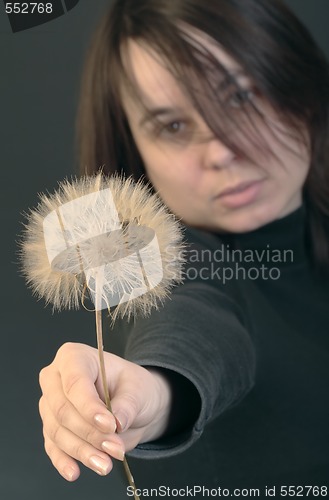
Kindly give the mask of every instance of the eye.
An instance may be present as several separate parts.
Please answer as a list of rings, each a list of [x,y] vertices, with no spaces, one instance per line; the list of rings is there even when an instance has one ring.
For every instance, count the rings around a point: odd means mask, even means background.
[[[185,141],[190,139],[193,134],[194,127],[189,120],[183,119],[176,119],[165,122],[159,121],[154,124],[154,132],[157,137],[166,140]]]
[[[184,129],[184,123],[181,121],[176,120],[167,124],[163,125],[162,130],[163,131],[169,134],[173,134],[172,135],[176,134],[180,132]]]
[[[179,118],[173,118],[166,120],[159,120],[159,119],[152,121],[150,131],[151,135],[155,140],[159,141],[163,141],[167,143],[174,143],[184,145],[186,145],[198,137],[198,125],[194,120],[189,117],[185,117]]]
[[[253,90],[251,89],[239,89],[241,90],[237,90],[234,94],[232,94],[228,101],[229,105],[234,108],[240,108],[247,104],[252,102],[255,98],[255,94]]]

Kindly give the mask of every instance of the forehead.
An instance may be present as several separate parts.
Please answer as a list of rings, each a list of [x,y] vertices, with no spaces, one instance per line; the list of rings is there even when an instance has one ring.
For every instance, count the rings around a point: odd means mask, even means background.
[[[145,43],[130,39],[127,43],[125,55],[125,65],[135,92],[139,95],[143,104],[147,106],[172,104],[174,102],[178,102],[182,104],[188,101],[183,89],[179,84],[173,73],[168,66],[168,62]],[[193,32],[193,34],[189,33],[189,42],[191,46],[191,50],[196,49],[201,57],[202,53],[211,55],[227,72],[232,74],[238,73],[240,69],[238,64],[215,42],[205,35]]]
[[[143,103],[147,106],[164,102],[174,99],[181,98],[181,92],[178,84],[174,77],[166,67],[164,60],[150,48],[143,44],[137,42],[133,40],[129,40],[127,45],[126,58],[126,64],[128,67],[128,74],[134,90],[140,96]]]

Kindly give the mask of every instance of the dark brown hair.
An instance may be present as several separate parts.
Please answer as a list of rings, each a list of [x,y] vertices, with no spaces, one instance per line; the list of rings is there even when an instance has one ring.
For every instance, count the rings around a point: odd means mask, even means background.
[[[312,252],[316,263],[329,269],[329,71],[327,61],[307,30],[281,0],[115,0],[96,33],[87,60],[83,78],[78,123],[78,137],[81,169],[85,173],[94,173],[101,167],[105,173],[122,172],[137,179],[145,174],[143,164],[131,134],[122,106],[121,90],[123,84],[130,84],[131,90],[137,93],[123,59],[127,40],[132,39],[144,43],[163,58],[213,133],[238,154],[249,155],[248,143],[255,146],[260,130],[241,132],[239,121],[222,112],[225,105],[208,75],[217,74],[231,80],[231,84],[238,88],[237,84],[225,68],[209,53],[191,41],[183,28],[187,26],[203,32],[217,42],[244,70],[270,105],[276,110],[299,136],[300,123],[305,125],[309,133],[311,148],[311,166],[304,190]],[[240,132],[238,141],[226,130],[231,121]],[[201,85],[204,90],[200,95],[192,81]],[[241,142],[241,133],[245,140]]]

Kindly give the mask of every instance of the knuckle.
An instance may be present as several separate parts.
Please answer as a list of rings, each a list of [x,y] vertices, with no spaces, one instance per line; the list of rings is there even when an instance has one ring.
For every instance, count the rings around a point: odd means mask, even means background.
[[[72,456],[73,456],[78,460],[83,463],[85,463],[87,459],[86,446],[83,441],[79,441],[74,447],[72,451]]]
[[[48,366],[43,368],[42,369],[39,374],[39,384],[41,388],[42,389],[43,389],[45,384],[45,380],[47,379],[49,370],[49,368]]]
[[[76,357],[78,353],[79,350],[80,352],[80,345],[76,343],[72,342],[65,342],[58,350],[55,359],[58,360],[62,360],[66,361],[71,358]]]
[[[47,455],[50,457],[52,456],[52,453],[54,449],[54,445],[52,441],[48,438],[48,437],[44,432],[44,449]]]
[[[45,421],[43,425],[43,433],[45,444],[47,443],[48,447],[60,447],[59,443],[61,442],[61,432],[63,428],[62,426],[55,423],[51,423],[51,425],[49,422]]]
[[[73,391],[73,390],[79,382],[80,382],[81,378],[79,374],[71,374],[70,376],[69,374],[65,380],[63,380],[63,390],[65,394],[69,396]]]
[[[45,443],[52,442],[50,443],[55,443],[57,439],[59,427],[57,424],[53,423],[50,424],[47,420],[46,418],[43,422],[43,428],[42,430]]]
[[[48,439],[44,441],[44,449],[52,464],[58,471],[60,471],[60,467],[57,447]]]
[[[44,410],[44,397],[42,396],[39,400],[39,413],[42,420],[43,420]]]
[[[96,408],[92,402],[88,399],[86,397],[86,400],[80,403],[79,412],[82,417],[83,415],[84,420],[85,420],[91,424],[92,422],[94,426],[94,423],[93,418],[95,413],[97,412]]]
[[[125,402],[125,406],[126,406],[129,413],[130,414],[136,415],[139,411],[139,405],[140,407],[138,400],[134,394],[128,393],[123,397],[123,399]]]
[[[94,413],[94,408],[91,402],[90,398],[84,397],[83,384],[83,379],[79,373],[78,373],[68,375],[66,379],[63,379],[63,391],[66,398],[66,401],[59,410],[61,415],[64,417],[65,416],[66,408],[70,406],[72,402],[78,412],[82,417],[88,421],[92,421]]]
[[[77,344],[75,344],[72,342],[65,342],[65,343],[61,345],[57,352],[57,354],[66,354],[72,352],[72,348]]]
[[[55,443],[49,438],[45,432],[44,433],[44,448],[45,452],[51,461],[55,468],[57,468],[57,459],[58,451],[59,451]]]
[[[51,426],[48,431],[47,434],[47,435],[53,443],[57,443],[59,440],[59,436],[60,426]]]
[[[96,430],[91,427],[86,431],[85,437],[84,438],[86,442],[97,448],[101,447],[100,446],[100,442],[103,440],[100,438],[99,439],[99,434]]]
[[[85,438],[86,442],[93,444],[94,443],[95,431],[91,429],[87,430],[87,431],[85,435]]]
[[[62,424],[62,426],[65,422],[65,418],[70,406],[67,400],[65,400],[63,401],[58,403],[54,411],[54,415],[58,423]]]

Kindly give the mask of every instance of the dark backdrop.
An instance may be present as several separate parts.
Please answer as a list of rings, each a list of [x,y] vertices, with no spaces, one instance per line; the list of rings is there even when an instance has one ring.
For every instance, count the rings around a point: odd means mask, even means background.
[[[37,193],[55,189],[57,181],[74,172],[74,122],[82,62],[89,36],[98,18],[109,4],[109,0],[80,0],[77,6],[65,15],[38,27],[13,34],[2,3],[0,7],[0,137],[1,179],[0,216],[2,231],[0,238],[2,279],[1,284],[1,323],[0,462],[0,498],[6,500],[73,500],[97,500],[108,498],[117,500],[127,498],[119,467],[108,478],[102,478],[84,468],[80,479],[74,484],[66,483],[52,467],[44,452],[37,406],[39,396],[38,373],[41,367],[50,362],[59,346],[67,340],[86,342],[94,345],[94,328],[93,317],[84,312],[65,312],[53,315],[50,309],[35,301],[18,274],[16,241],[21,228],[22,212],[37,203]],[[329,0],[288,0],[289,4],[311,30],[329,56],[329,34],[327,25],[329,17]],[[152,470],[149,461],[145,466]]]

